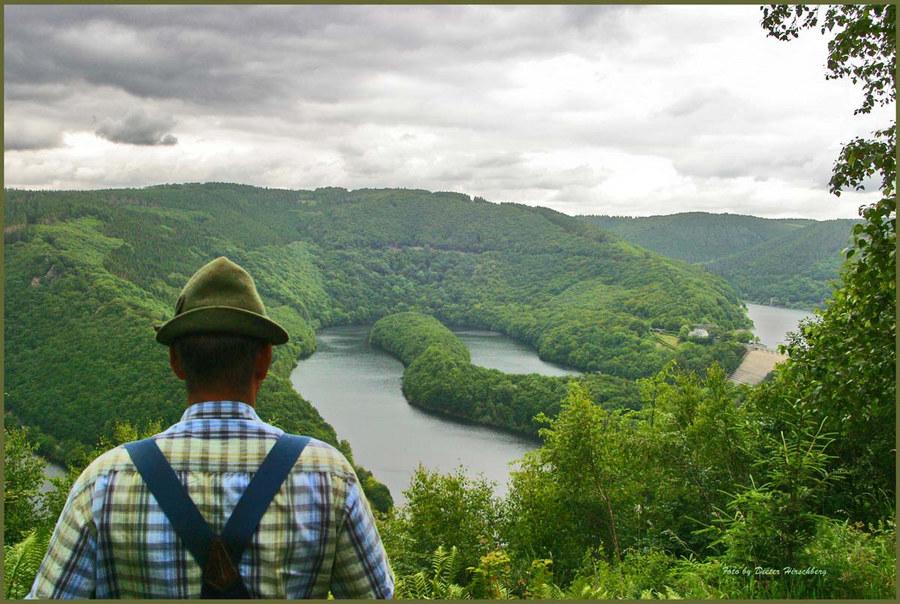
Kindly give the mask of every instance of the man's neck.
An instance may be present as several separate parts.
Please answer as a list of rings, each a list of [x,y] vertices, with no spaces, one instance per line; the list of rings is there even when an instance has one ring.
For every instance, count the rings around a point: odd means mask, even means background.
[[[235,401],[245,403],[255,408],[256,398],[254,393],[219,390],[215,391],[204,391],[188,392],[187,397],[187,404],[189,407],[198,403],[212,401]]]

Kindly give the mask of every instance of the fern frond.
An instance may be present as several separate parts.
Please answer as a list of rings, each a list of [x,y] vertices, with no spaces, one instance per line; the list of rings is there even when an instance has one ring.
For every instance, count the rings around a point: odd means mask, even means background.
[[[32,530],[24,539],[14,545],[4,546],[4,599],[22,599],[28,594],[49,546],[51,532],[49,528],[38,528]]]
[[[430,568],[431,576],[427,576],[425,570],[406,576],[398,578],[395,587],[395,598],[400,599],[418,599],[422,600],[441,599],[471,599],[465,588],[453,581],[463,566],[463,561],[458,549],[454,546],[448,550],[443,547],[438,547],[430,558]]]
[[[566,599],[566,594],[561,588],[554,584],[545,582],[540,584],[534,588],[536,599],[547,600],[559,600]]]

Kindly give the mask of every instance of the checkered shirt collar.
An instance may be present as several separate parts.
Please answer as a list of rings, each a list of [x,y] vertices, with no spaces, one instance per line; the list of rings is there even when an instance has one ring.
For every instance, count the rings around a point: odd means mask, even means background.
[[[181,422],[206,419],[227,419],[248,420],[262,423],[254,408],[247,403],[236,401],[206,401],[191,405],[186,409],[181,418]]]

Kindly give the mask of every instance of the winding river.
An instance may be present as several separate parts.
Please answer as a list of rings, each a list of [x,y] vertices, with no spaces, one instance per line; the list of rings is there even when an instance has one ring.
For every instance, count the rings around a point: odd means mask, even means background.
[[[326,421],[333,425],[339,436],[352,443],[355,459],[389,487],[396,503],[404,503],[403,494],[417,465],[422,464],[426,469],[449,472],[460,466],[465,467],[471,477],[479,473],[497,484],[496,493],[505,494],[511,464],[538,444],[534,441],[481,426],[464,424],[442,418],[409,405],[401,393],[402,364],[391,355],[368,345],[369,326],[342,326],[319,330],[317,353],[298,364],[291,376],[294,388],[315,405]],[[452,330],[470,349],[473,363],[511,373],[538,373],[549,375],[578,374],[573,370],[542,361],[532,348],[504,335],[488,331],[462,328]],[[773,348],[786,340],[786,332],[796,330],[798,321],[810,313],[747,303],[749,316],[755,323],[754,332],[763,344]]]
[[[538,445],[535,441],[481,426],[464,424],[439,417],[409,405],[401,393],[402,364],[391,355],[368,345],[369,326],[339,326],[320,330],[317,334],[317,352],[297,365],[291,376],[294,387],[318,409],[326,421],[333,425],[339,436],[352,444],[355,459],[388,486],[397,504],[404,502],[403,494],[417,465],[422,464],[426,469],[449,472],[460,466],[465,467],[471,477],[481,472],[488,480],[496,482],[498,494],[505,492],[510,463]],[[457,333],[472,352],[473,362],[510,372],[527,371],[558,375],[571,371],[542,362],[532,350],[503,335],[474,330],[461,330]],[[524,352],[531,358],[523,362]]]
[[[339,437],[352,443],[355,459],[389,487],[396,503],[404,503],[403,494],[416,467],[420,463],[428,469],[449,472],[460,466],[465,467],[470,477],[480,473],[495,483],[498,495],[505,493],[511,464],[538,445],[535,441],[481,426],[457,423],[409,406],[401,392],[402,364],[391,355],[368,345],[369,326],[342,326],[320,330],[317,335],[318,348],[316,353],[298,364],[290,377],[295,389],[314,404],[326,420],[334,426]],[[470,348],[473,363],[511,373],[540,373],[546,375],[578,374],[573,370],[542,361],[533,349],[505,335],[476,329],[453,329],[454,333]],[[754,332],[766,346],[773,347],[784,342],[786,332],[796,330],[798,321],[810,313],[747,303],[749,316],[755,323]],[[49,463],[48,474],[60,474],[64,469]]]

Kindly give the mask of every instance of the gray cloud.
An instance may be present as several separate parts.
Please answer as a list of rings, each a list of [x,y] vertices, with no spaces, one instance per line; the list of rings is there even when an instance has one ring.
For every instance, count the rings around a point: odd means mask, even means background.
[[[505,62],[579,47],[598,35],[622,42],[628,31],[615,25],[626,11],[616,7],[546,7],[537,15],[534,7],[246,6],[126,6],[14,6],[6,8],[5,79],[10,93],[20,98],[28,93],[22,86],[63,81],[119,88],[135,96],[150,99],[178,99],[240,111],[252,106],[284,109],[285,98],[317,103],[329,103],[370,97],[373,89],[382,87],[384,74],[403,73],[408,80],[479,89],[485,84],[502,85]],[[480,78],[465,66],[474,61],[483,67]],[[547,31],[554,31],[554,47],[547,49]],[[389,85],[382,93],[392,94]]]
[[[5,122],[4,127],[4,149],[12,151],[37,150],[54,148],[62,145],[62,132],[52,123],[16,120]]]
[[[672,102],[659,113],[667,117],[676,119],[700,113],[706,118],[707,112],[710,108],[721,107],[732,103],[737,100],[724,89],[700,89],[691,91]]]
[[[96,135],[115,143],[138,145],[177,145],[178,139],[168,131],[175,125],[174,119],[170,117],[151,116],[141,109],[132,109],[121,119],[105,118],[95,132]]]

